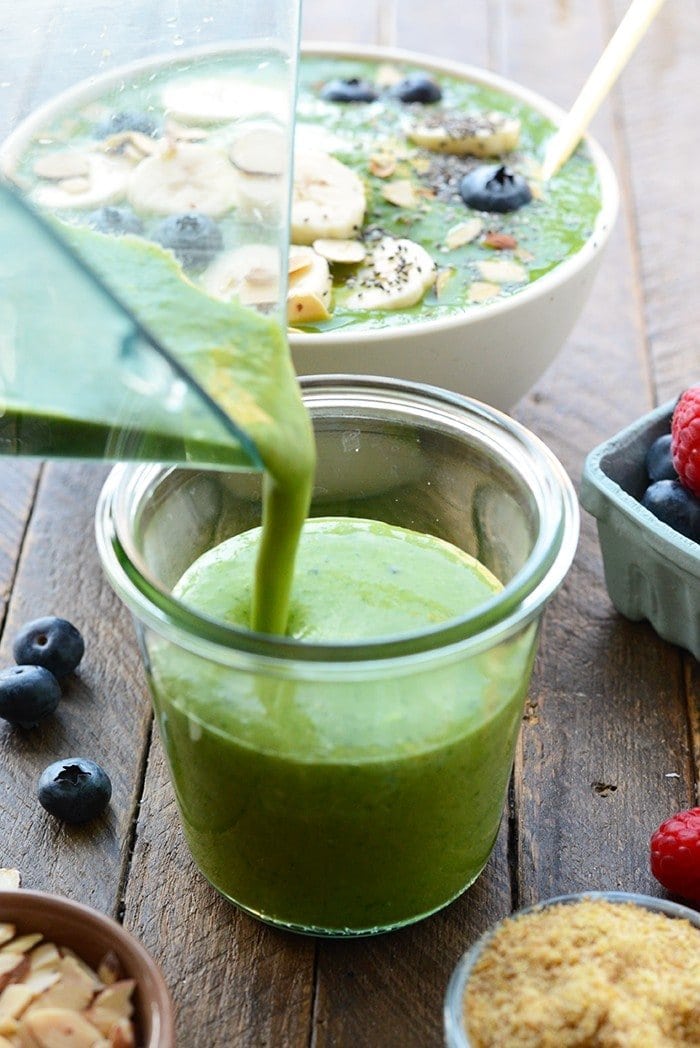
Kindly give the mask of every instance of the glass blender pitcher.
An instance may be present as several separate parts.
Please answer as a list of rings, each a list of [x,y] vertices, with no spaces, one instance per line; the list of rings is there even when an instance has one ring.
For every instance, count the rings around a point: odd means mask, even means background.
[[[139,0],[125,0],[115,21],[114,9],[75,0],[31,2],[4,15],[8,67],[13,75],[0,99],[0,279],[0,454],[159,461],[234,468],[262,468],[255,440],[255,408],[265,404],[265,389],[288,358],[284,337],[292,131],[299,27],[299,0],[190,3],[186,0],[156,5],[146,33]],[[258,349],[253,377],[244,347]]]

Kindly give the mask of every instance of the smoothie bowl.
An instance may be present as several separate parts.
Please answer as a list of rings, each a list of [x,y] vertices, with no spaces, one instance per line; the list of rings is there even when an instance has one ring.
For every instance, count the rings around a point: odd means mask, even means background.
[[[347,373],[390,375],[456,390],[508,409],[534,383],[562,345],[587,296],[618,209],[616,181],[603,151],[590,139],[546,186],[537,171],[545,145],[563,116],[560,110],[533,93],[490,73],[405,52],[324,45],[305,49],[300,62],[288,273],[280,275],[275,230],[281,229],[289,173],[285,155],[285,98],[274,78],[263,81],[235,52],[207,50],[154,58],[78,85],[34,113],[15,130],[2,148],[2,170],[43,210],[66,222],[156,241],[175,253],[184,275],[214,296],[267,309],[286,283],[292,353],[298,374]]]
[[[242,607],[250,598],[246,543],[261,514],[261,481],[257,475],[118,465],[104,488],[97,512],[97,542],[106,574],[134,618],[187,842],[201,871],[223,895],[260,919],[298,931],[339,936],[377,933],[418,920],[448,904],[475,880],[488,858],[498,831],[543,608],[571,564],[578,532],[577,502],[565,472],[538,439],[497,411],[448,392],[385,379],[321,376],[302,379],[303,400],[313,422],[317,452],[316,480],[293,579],[288,632],[278,637],[251,628]]]

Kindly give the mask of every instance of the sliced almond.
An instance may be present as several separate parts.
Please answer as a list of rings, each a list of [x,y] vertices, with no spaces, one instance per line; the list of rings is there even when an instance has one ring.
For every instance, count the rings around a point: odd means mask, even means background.
[[[63,182],[65,180],[89,175],[89,161],[84,154],[66,151],[48,154],[37,159],[33,166],[33,170],[36,175],[47,180]]]
[[[0,945],[11,940],[16,935],[16,928],[14,924],[3,922],[5,923],[0,923]]]
[[[18,1018],[33,998],[32,990],[28,987],[26,983],[11,983],[4,989],[0,995],[0,1018],[4,1019],[9,1018],[14,1019]]]
[[[51,1009],[65,1009],[79,1011],[87,1007],[91,1002],[95,992],[100,986],[94,972],[84,970],[73,957],[67,956],[61,959],[59,970],[60,976],[57,981],[37,997],[27,1010],[28,1015],[40,1010]]]
[[[10,1041],[4,1036],[0,1032],[0,1048],[16,1048],[16,1041]]]
[[[436,296],[440,298],[449,282],[455,274],[455,269],[452,267],[448,267],[438,271],[436,278],[435,287]]]
[[[419,200],[419,196],[415,186],[410,180],[396,180],[382,187],[381,193],[384,199],[396,206],[411,210],[417,207]]]
[[[133,1027],[130,1021],[122,1019],[111,1030],[109,1036],[109,1042],[110,1048],[134,1048],[135,1044],[135,1039]]]
[[[480,274],[486,281],[499,284],[514,283],[525,283],[528,278],[527,270],[517,262],[505,259],[485,260],[478,263]]]
[[[365,259],[366,249],[360,241],[347,239],[340,240],[326,239],[317,239],[313,243],[314,250],[331,262],[350,264],[360,263]]]
[[[27,953],[43,939],[42,933],[32,933],[16,937],[11,943],[0,948],[0,954],[8,952],[21,953]]]
[[[284,133],[281,128],[267,126],[254,128],[250,128],[239,134],[229,147],[229,156],[232,162],[239,170],[252,175],[282,175],[285,170],[286,142]]]
[[[449,250],[453,250],[463,246],[475,240],[481,233],[483,229],[483,221],[478,218],[474,218],[460,223],[449,229],[445,238],[445,244]]]
[[[35,971],[31,971],[24,977],[23,984],[31,990],[33,997],[37,997],[56,983],[60,978],[60,972],[57,970],[52,970],[48,968],[42,968]]]
[[[397,159],[395,153],[388,151],[380,151],[371,155],[369,159],[368,166],[370,173],[379,178],[387,178],[395,173],[397,165]]]
[[[0,992],[11,982],[21,980],[29,970],[29,962],[25,954],[4,953],[0,955]]]
[[[104,1048],[108,1048],[109,1042],[102,1038],[99,1030],[82,1015],[66,1008],[52,1007],[37,1010],[25,1016],[20,1024],[20,1031],[24,1026],[28,1033],[37,1041],[41,1048]]]
[[[494,298],[500,294],[500,285],[483,281],[475,281],[469,286],[468,299],[470,303],[482,303]]]
[[[135,980],[128,979],[117,982],[98,993],[91,1005],[85,1012],[86,1017],[98,1028],[103,1035],[108,1036],[113,1026],[123,1019],[130,1019],[133,1013],[132,997],[135,986]]]
[[[48,968],[58,969],[61,956],[55,944],[50,942],[45,942],[38,946],[31,952],[29,960],[32,972]]]
[[[19,870],[14,868],[0,868],[0,890],[13,890],[19,888],[21,879]],[[7,925],[0,924],[0,930]],[[4,941],[1,937],[1,930],[0,933],[0,942]]]
[[[122,977],[123,971],[121,963],[115,952],[110,949],[102,959],[97,969],[97,976],[106,987],[116,982]]]

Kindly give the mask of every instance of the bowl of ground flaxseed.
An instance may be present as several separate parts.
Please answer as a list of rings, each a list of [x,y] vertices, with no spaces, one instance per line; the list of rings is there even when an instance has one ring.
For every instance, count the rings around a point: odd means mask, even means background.
[[[446,1044],[452,1048],[637,1048],[696,1048],[700,1043],[700,912],[662,899],[619,892],[592,892],[558,897],[519,912],[495,925],[464,954],[453,973],[446,994],[444,1013]]]

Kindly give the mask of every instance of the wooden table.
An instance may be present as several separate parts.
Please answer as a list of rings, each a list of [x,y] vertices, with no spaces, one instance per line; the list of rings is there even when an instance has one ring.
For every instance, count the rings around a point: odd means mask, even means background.
[[[647,867],[648,835],[665,816],[694,802],[700,748],[700,665],[686,653],[660,640],[647,624],[630,624],[615,613],[606,594],[594,522],[584,514],[576,564],[547,613],[502,832],[488,867],[474,887],[440,915],[399,933],[355,942],[315,941],[274,931],[242,915],[216,895],[197,873],[186,851],[157,739],[130,620],[102,577],[92,536],[95,499],[105,472],[101,466],[0,461],[0,587],[3,664],[9,664],[11,639],[22,622],[45,613],[65,614],[84,630],[88,651],[55,719],[31,733],[0,727],[0,865],[20,868],[25,886],[63,893],[122,919],[159,960],[177,1003],[182,1048],[245,1046],[425,1046],[441,1044],[441,1005],[447,978],[459,955],[488,924],[521,905],[573,889],[616,889],[661,894]],[[555,364],[513,413],[552,447],[578,484],[585,452],[640,414],[700,379],[700,253],[697,232],[700,14],[696,4],[667,3],[593,127],[614,162],[622,187],[623,209],[588,307]],[[404,47],[495,69],[567,106],[625,8],[618,0],[461,1],[400,0],[396,43]],[[70,61],[86,61],[74,33],[60,31],[59,4],[43,0],[12,5],[5,0],[0,35],[0,105],[7,121],[71,80]],[[87,828],[68,829],[46,815],[34,798],[39,771],[57,757],[84,754],[106,765],[115,789],[108,816]],[[345,0],[308,0],[303,23],[306,38],[372,41],[377,33],[374,8]],[[103,43],[129,57],[129,35],[148,23],[153,34],[177,5],[142,2],[117,6],[100,1],[86,7],[109,28]]]

